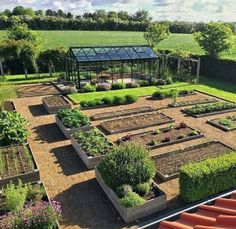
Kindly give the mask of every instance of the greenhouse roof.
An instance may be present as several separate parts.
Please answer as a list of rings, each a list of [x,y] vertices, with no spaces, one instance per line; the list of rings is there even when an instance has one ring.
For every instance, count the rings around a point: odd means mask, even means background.
[[[151,47],[147,45],[132,45],[128,46],[98,46],[88,47],[90,46],[84,47],[70,47],[70,49],[77,61],[82,63],[89,62],[115,61],[139,60],[156,59],[158,58],[157,54],[153,51]]]

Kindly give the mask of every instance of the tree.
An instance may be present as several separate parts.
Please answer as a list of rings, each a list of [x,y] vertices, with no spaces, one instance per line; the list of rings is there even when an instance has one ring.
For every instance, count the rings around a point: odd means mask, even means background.
[[[207,24],[204,29],[204,31],[195,33],[194,36],[195,40],[199,43],[200,47],[204,50],[206,54],[211,56],[215,58],[218,58],[220,54],[224,51],[229,51],[233,44],[233,33],[231,29],[228,25],[221,23],[217,22],[214,22]]]
[[[16,15],[16,16],[20,15],[24,15],[35,16],[35,13],[32,8],[25,8],[22,6],[17,6],[13,9],[12,14],[12,15]]]
[[[144,37],[147,41],[149,45],[153,48],[161,41],[168,37],[170,33],[169,30],[169,26],[165,23],[153,23],[149,25],[147,32],[144,33]]]

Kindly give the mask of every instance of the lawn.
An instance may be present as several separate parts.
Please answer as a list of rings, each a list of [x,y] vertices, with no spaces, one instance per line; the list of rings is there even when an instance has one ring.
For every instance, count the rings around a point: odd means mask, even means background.
[[[76,45],[107,44],[105,45],[120,44],[142,44],[146,43],[142,32],[128,32],[106,31],[38,31],[40,36],[42,49],[46,49],[62,47],[68,48],[69,46]],[[201,49],[198,44],[194,40],[193,35],[189,34],[171,34],[170,37],[163,41],[159,44],[159,48],[168,49],[180,49],[197,54],[201,54],[203,53]],[[231,59],[236,59],[236,46],[234,45],[233,49],[231,53],[224,53],[221,57]],[[6,31],[0,31],[0,40],[6,36]],[[235,45],[236,44],[236,36],[235,37]]]
[[[197,85],[190,85],[186,83],[176,83],[172,85],[163,86],[159,87],[158,88],[154,86],[137,88],[133,89],[115,90],[104,92],[79,93],[73,94],[69,96],[69,97],[77,103],[78,103],[83,100],[86,101],[104,97],[109,97],[119,95],[134,94],[140,96],[147,96],[152,95],[152,93],[158,90],[166,90],[171,88],[186,89],[196,89],[209,94],[220,97],[224,99],[229,100],[233,102],[236,102],[236,86],[231,83],[219,80],[213,80],[209,78],[203,77],[200,78],[200,83]]]
[[[15,85],[0,85],[0,106],[4,100],[6,100],[10,98],[15,98],[17,95]]]

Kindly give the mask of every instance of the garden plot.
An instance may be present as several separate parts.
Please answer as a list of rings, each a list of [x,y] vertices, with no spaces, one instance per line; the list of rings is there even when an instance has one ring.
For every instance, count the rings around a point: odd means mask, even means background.
[[[2,110],[9,112],[16,112],[16,109],[14,103],[11,101],[4,101],[3,103]]]
[[[207,121],[207,123],[208,123],[213,126],[225,131],[231,131],[236,130],[236,115],[230,115],[232,116],[222,117],[224,118],[219,118]]]
[[[101,123],[101,127],[109,134],[115,134],[145,128],[174,122],[175,120],[162,113],[157,112],[153,112],[151,113],[139,115],[135,115],[127,117],[111,120]]]
[[[181,124],[176,126],[170,125],[170,126],[166,128],[158,129],[151,131],[147,131],[142,133],[131,135],[129,135],[125,136],[118,140],[118,143],[131,142],[133,142],[144,146],[148,149],[153,149],[170,145],[178,143],[192,140],[203,137],[204,135],[188,126],[184,123],[179,123]]]
[[[226,145],[216,141],[211,141],[213,142],[209,142],[198,145],[193,146],[183,149],[167,153],[153,157],[151,158],[154,160],[156,167],[157,171],[157,175],[163,180],[169,180],[178,177],[180,167],[190,162],[197,162],[202,161],[206,159],[219,156],[228,153],[232,152],[233,150],[232,148]]]
[[[48,112],[48,113],[52,114],[57,113],[59,109],[71,108],[71,104],[62,96],[49,96],[51,97],[46,97],[42,99],[43,105]]]
[[[23,183],[32,182],[40,180],[39,171],[30,148],[28,145],[16,145],[12,146],[4,147],[0,148],[0,178],[1,176],[0,183],[0,187],[2,187],[9,183],[11,181],[15,183],[18,182],[18,179],[21,179]]]
[[[211,103],[219,101],[218,100],[214,98],[201,98],[197,99],[189,100],[184,101],[174,102],[168,105],[171,107],[177,107],[190,106],[200,104],[204,104]]]
[[[116,118],[124,116],[126,116],[138,114],[144,113],[153,112],[155,109],[148,106],[144,106],[146,107],[140,107],[129,109],[114,111],[108,112],[92,115],[92,119],[95,120],[100,120]]]

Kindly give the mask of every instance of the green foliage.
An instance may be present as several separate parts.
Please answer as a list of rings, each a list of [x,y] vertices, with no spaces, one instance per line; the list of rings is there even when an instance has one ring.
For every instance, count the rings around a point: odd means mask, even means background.
[[[150,143],[151,146],[155,146],[159,143],[154,139],[152,139]]]
[[[105,155],[106,154],[113,148],[112,144],[107,140],[105,136],[104,136],[96,129],[91,129],[91,130],[84,132],[86,131],[79,131],[74,134],[74,137],[85,153],[89,156]]]
[[[129,103],[133,103],[137,101],[138,100],[138,96],[134,95],[126,95],[125,98],[126,98],[126,102]]]
[[[160,91],[160,90],[153,93],[152,97],[156,99],[161,99],[175,97],[181,96],[190,95],[194,93],[194,90],[178,89],[172,89],[168,90]]]
[[[126,88],[137,88],[139,85],[135,82],[128,82],[130,83],[126,83]]]
[[[199,44],[202,49],[209,55],[218,58],[220,54],[224,51],[229,51],[232,46],[233,42],[232,37],[233,34],[231,28],[227,25],[223,23],[217,22],[213,22],[206,25],[204,30],[203,32],[199,32],[194,34],[195,39]]]
[[[137,184],[147,182],[151,180],[155,175],[156,172],[154,163],[149,159],[148,154],[145,148],[131,143],[127,143],[127,144],[120,146],[112,152],[106,155],[98,167],[102,177],[108,186],[109,186],[114,190],[121,185],[125,184],[129,184],[134,188]]]
[[[145,87],[150,86],[150,82],[147,80],[139,80],[138,82],[140,86],[141,87]]]
[[[126,97],[124,96],[114,96],[114,104],[117,105],[122,105],[126,104]]]
[[[118,187],[117,186],[116,193],[119,198],[123,198],[128,192],[132,192],[133,190],[132,186],[125,184],[122,185]]]
[[[232,109],[236,108],[236,104],[235,103],[223,102],[219,102],[210,104],[197,105],[185,110],[185,112],[189,115],[198,115],[210,113],[220,111],[229,110],[227,109]]]
[[[76,108],[74,109],[60,109],[57,114],[58,118],[62,121],[63,125],[67,128],[77,128],[88,125],[90,121],[89,117],[88,117],[79,110],[81,109]]]
[[[164,23],[153,23],[151,24],[150,24],[147,30],[148,31],[144,33],[144,37],[150,46],[153,48],[160,42],[169,36],[169,28],[168,24]]]
[[[28,189],[27,186],[23,186],[22,182],[19,179],[19,182],[17,186],[15,185],[11,182],[7,185],[6,189],[3,190],[3,192],[5,196],[6,203],[6,207],[8,211],[16,212],[22,209],[26,201]]]
[[[135,207],[143,205],[145,202],[145,200],[140,196],[136,193],[134,192],[129,192],[121,199],[120,200],[121,205],[126,208]]]
[[[183,166],[180,170],[180,176],[179,180],[180,186],[180,195],[186,202],[191,203],[203,199],[234,187],[236,186],[236,180],[234,179],[236,175],[236,152],[231,152],[233,153],[226,154],[222,156],[217,157],[208,159],[204,161],[196,163],[190,163]]]
[[[27,201],[31,201],[36,202],[41,201],[46,194],[44,189],[42,185],[38,184],[29,184],[25,185],[27,186]]]
[[[224,126],[230,128],[234,127],[233,119],[230,117],[225,117],[227,118],[222,118],[219,120],[219,124]]]
[[[144,182],[146,183],[141,183],[136,186],[135,188],[135,192],[137,192],[140,196],[144,196],[146,194],[150,191],[150,183],[148,182]]]
[[[92,92],[96,91],[96,86],[90,84],[86,84],[83,89],[84,92]]]
[[[114,83],[112,86],[112,90],[116,90],[123,89],[127,86],[125,84],[121,82],[117,82],[118,83]]]
[[[23,118],[20,114],[12,112],[5,112],[5,111],[0,113],[0,145],[3,146],[20,143],[25,141],[29,133],[27,129],[28,122]]]
[[[106,97],[102,98],[102,99],[104,103],[104,104],[111,105],[114,103],[114,97]]]

